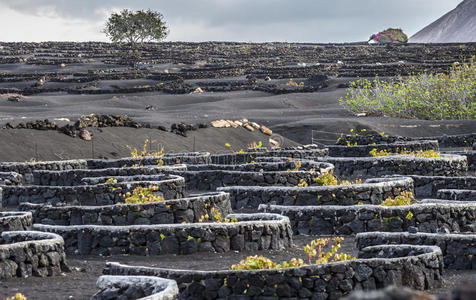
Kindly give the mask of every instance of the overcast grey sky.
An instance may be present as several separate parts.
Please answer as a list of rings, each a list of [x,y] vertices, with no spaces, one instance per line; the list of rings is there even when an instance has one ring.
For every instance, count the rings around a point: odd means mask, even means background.
[[[295,0],[115,0],[0,0],[0,41],[107,41],[101,30],[109,14],[124,8],[135,9],[151,9],[160,11],[165,17],[170,29],[169,41],[206,41],[210,40],[231,41],[251,41],[256,42],[269,41],[306,42],[346,42],[367,40],[371,34],[389,27],[400,27],[410,36],[458,5],[463,0]]]

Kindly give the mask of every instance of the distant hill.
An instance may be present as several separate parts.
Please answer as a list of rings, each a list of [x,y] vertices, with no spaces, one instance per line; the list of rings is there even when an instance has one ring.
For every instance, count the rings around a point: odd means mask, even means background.
[[[476,42],[476,0],[465,0],[454,9],[418,32],[409,39],[409,42],[414,43],[440,43],[463,42]]]

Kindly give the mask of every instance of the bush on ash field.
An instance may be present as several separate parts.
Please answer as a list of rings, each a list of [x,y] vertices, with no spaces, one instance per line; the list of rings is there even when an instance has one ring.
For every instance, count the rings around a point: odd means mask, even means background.
[[[402,118],[432,120],[455,119],[476,119],[476,67],[473,57],[468,64],[458,65],[453,65],[448,74],[439,73],[435,74],[421,74],[387,80],[376,79],[372,81],[363,79],[352,82],[346,96],[340,99],[340,104],[357,113],[365,113],[369,115]]]

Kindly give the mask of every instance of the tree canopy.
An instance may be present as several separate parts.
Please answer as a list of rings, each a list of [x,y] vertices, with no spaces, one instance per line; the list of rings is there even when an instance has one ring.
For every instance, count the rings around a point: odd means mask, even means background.
[[[113,42],[125,42],[133,44],[151,41],[161,41],[168,35],[169,31],[161,13],[150,10],[145,11],[143,10],[133,11],[125,9],[118,13],[112,13],[105,25],[104,31],[111,40]]]

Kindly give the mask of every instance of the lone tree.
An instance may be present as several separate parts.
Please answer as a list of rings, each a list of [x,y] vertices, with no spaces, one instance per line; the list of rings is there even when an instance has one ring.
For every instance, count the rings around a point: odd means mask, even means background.
[[[161,41],[167,36],[169,32],[162,14],[158,12],[150,10],[145,11],[141,10],[135,11],[125,9],[118,13],[113,13],[108,20],[103,31],[114,43],[119,42],[127,42],[133,45],[139,42],[141,43],[149,41]]]

